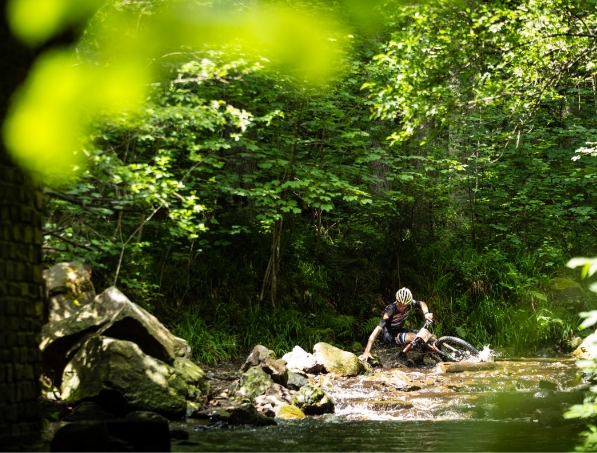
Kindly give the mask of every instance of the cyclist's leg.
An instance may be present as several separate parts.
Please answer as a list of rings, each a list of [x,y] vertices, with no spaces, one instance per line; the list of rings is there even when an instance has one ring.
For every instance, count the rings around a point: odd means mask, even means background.
[[[414,339],[415,338],[418,331],[409,329],[401,329],[403,330],[399,331],[396,337],[396,343],[400,346],[402,346],[411,343]]]

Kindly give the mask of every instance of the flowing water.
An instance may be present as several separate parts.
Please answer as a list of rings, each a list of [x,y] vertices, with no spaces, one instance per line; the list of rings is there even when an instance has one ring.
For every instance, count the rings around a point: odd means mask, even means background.
[[[281,421],[276,427],[256,428],[241,428],[195,432],[192,422],[173,424],[172,428],[183,428],[192,433],[187,441],[173,441],[172,451],[456,451],[572,451],[580,442],[579,433],[584,430],[584,423],[566,421],[561,418],[562,412],[572,404],[581,403],[587,386],[579,380],[578,370],[571,359],[520,359],[476,364],[461,372],[450,372],[437,368],[413,369],[379,369],[368,375],[349,378],[322,375],[316,377],[317,382],[335,401],[336,413],[294,421]]]

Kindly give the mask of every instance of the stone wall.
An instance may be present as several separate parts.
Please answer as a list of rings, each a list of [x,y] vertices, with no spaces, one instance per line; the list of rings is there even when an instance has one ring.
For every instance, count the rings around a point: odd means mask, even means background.
[[[41,424],[38,405],[41,368],[39,345],[42,322],[43,300],[43,285],[41,257],[42,194],[38,186],[10,161],[4,148],[0,144],[0,445],[24,437],[30,439],[40,432]]]

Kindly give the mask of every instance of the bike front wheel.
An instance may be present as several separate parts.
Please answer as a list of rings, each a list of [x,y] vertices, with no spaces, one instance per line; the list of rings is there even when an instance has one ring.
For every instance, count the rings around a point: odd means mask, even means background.
[[[437,340],[434,345],[440,354],[441,355],[450,360],[458,362],[469,359],[476,359],[479,355],[479,351],[467,342],[457,337],[445,336]]]

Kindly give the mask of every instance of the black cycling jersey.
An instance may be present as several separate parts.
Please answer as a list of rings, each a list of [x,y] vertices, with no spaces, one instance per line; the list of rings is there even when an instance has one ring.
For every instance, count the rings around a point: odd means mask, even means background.
[[[389,305],[384,310],[384,315],[387,314],[390,318],[387,320],[382,319],[378,325],[383,329],[387,329],[392,333],[396,333],[402,330],[405,322],[409,315],[411,310],[416,307],[421,309],[420,301],[413,300],[411,304],[401,304],[396,301]]]

